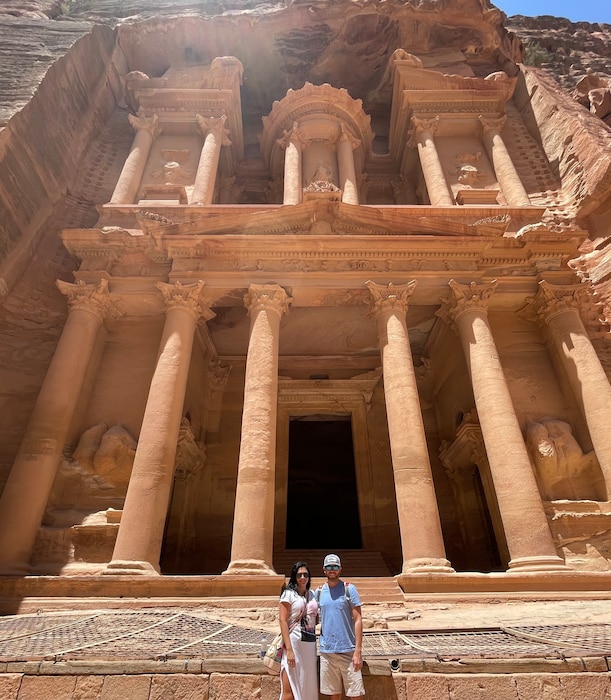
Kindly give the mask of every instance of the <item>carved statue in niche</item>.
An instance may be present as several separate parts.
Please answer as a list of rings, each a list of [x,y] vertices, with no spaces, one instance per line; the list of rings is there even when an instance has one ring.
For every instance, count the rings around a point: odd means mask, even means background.
[[[319,164],[308,184],[304,189],[304,192],[339,192],[339,188],[332,182],[333,176],[331,169],[324,164]]]
[[[180,426],[175,463],[175,478],[178,480],[186,480],[193,477],[201,471],[205,462],[205,447],[200,443],[195,440],[194,434],[190,422],[187,418],[183,418]]]
[[[130,476],[136,451],[136,442],[126,429],[119,425],[109,427],[104,423],[99,423],[84,431],[71,458],[64,459],[59,469],[49,501],[45,518],[45,525],[66,526],[82,523],[86,517],[93,513],[111,508],[121,510]]]
[[[179,185],[192,182],[194,173],[193,170],[186,168],[184,164],[188,162],[191,152],[187,149],[163,149],[161,153],[164,160],[162,168],[151,173],[153,179],[162,180],[164,185]]]
[[[457,167],[450,174],[457,175],[457,179],[460,184],[466,187],[474,188],[478,186],[478,182],[485,177],[476,165],[481,157],[481,152],[474,153],[461,153],[456,155]]]
[[[543,498],[547,500],[597,500],[596,481],[600,479],[600,470],[597,459],[593,451],[585,454],[573,435],[571,425],[565,421],[549,418],[544,418],[539,421],[528,420],[526,427],[526,443],[533,462]]]

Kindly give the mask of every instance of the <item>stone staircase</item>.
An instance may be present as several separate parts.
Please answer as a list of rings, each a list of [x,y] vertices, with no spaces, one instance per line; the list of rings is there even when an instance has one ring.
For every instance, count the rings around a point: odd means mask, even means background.
[[[353,583],[357,588],[363,603],[390,602],[403,602],[404,598],[403,592],[393,577],[392,572],[380,552],[359,550],[338,550],[333,552],[338,554],[342,561],[342,579]],[[288,576],[295,562],[300,561],[305,561],[309,564],[313,577],[311,585],[313,589],[326,582],[322,572],[322,563],[328,550],[285,550],[274,553],[274,567],[277,573]]]

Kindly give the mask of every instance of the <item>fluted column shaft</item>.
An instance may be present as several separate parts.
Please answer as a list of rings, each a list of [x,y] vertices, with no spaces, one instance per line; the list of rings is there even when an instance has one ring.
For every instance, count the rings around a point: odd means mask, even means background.
[[[159,572],[159,561],[174,472],[176,451],[185,395],[195,329],[200,318],[210,319],[214,316],[202,299],[204,282],[189,285],[158,283],[166,304],[166,316],[156,365],[150,388],[112,560],[104,573],[109,574],[154,574]]]
[[[88,285],[82,282],[75,284],[57,281],[60,291],[68,297],[69,313],[29,421],[24,438],[17,455],[0,500],[0,574],[22,574],[28,572],[30,558],[62,455],[95,345],[105,319],[118,315],[114,300],[108,292],[107,281],[103,279],[98,285]]]
[[[302,200],[303,179],[302,166],[302,155],[303,143],[297,122],[295,122],[290,130],[284,132],[284,136],[276,142],[285,149],[283,203],[285,205],[292,205],[299,204]]]
[[[340,137],[337,145],[340,186],[342,193],[342,199],[343,203],[358,205],[359,203],[354,157],[354,149],[359,145],[359,141],[352,136],[342,124]]]
[[[275,476],[276,427],[277,409],[279,328],[282,315],[287,312],[289,300],[285,291],[279,285],[251,285],[244,302],[251,316],[250,336],[246,364],[243,413],[231,552],[231,561],[225,574],[272,574]]]
[[[409,298],[417,283],[413,281],[406,285],[379,285],[372,282],[367,283],[373,299],[371,312],[376,317],[382,362],[385,398],[403,558],[403,573],[418,572],[453,572],[446,558],[426,439],[405,317]]]
[[[509,570],[556,570],[564,568],[564,564],[557,554],[539,494],[537,485],[487,317],[488,300],[496,287],[496,283],[485,285],[464,285],[451,281],[452,295],[439,315],[455,324],[461,340],[471,379],[475,402],[510,555]]]
[[[190,203],[197,205],[212,205],[216,179],[222,146],[230,146],[231,142],[228,138],[225,124],[227,117],[224,115],[220,117],[204,117],[198,114],[196,118],[204,136],[204,142],[200,156]]]
[[[582,285],[560,286],[541,281],[537,296],[528,303],[529,311],[549,328],[551,338],[561,360],[573,392],[587,424],[594,449],[600,465],[607,491],[606,498],[611,501],[611,385],[580,317],[579,310],[580,301],[587,295]]]
[[[530,200],[518,174],[501,135],[501,131],[507,118],[489,119],[480,116],[480,121],[482,125],[482,139],[495,172],[499,184],[507,202],[511,206],[530,206]]]
[[[110,201],[111,204],[133,204],[140,184],[153,142],[162,131],[158,128],[158,118],[156,114],[151,117],[139,117],[128,115],[129,120],[136,133],[130,152],[126,160]]]
[[[451,206],[455,203],[448,187],[435,142],[434,137],[439,119],[424,119],[412,117],[413,129],[410,145],[416,144],[431,205],[436,206]]]

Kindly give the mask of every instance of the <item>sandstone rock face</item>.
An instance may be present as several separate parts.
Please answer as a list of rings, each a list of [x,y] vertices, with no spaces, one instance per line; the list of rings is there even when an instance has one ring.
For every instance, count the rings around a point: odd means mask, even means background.
[[[508,18],[504,25],[519,37],[523,45],[525,63],[547,69],[566,90],[572,90],[581,79],[592,74],[603,79],[611,77],[611,25],[602,23],[572,22],[564,18],[547,16],[539,17],[528,17],[517,15]]]

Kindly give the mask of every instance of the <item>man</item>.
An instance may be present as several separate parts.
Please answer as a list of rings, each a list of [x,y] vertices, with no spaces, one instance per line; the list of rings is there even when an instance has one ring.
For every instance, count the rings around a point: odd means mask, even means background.
[[[342,693],[342,682],[346,697],[357,697],[365,694],[362,677],[362,625],[361,602],[358,592],[353,584],[341,581],[341,560],[336,554],[329,554],[324,558],[323,569],[327,582],[315,592],[318,603],[321,625],[320,648],[320,692],[325,695],[330,695],[333,700],[340,700]]]

